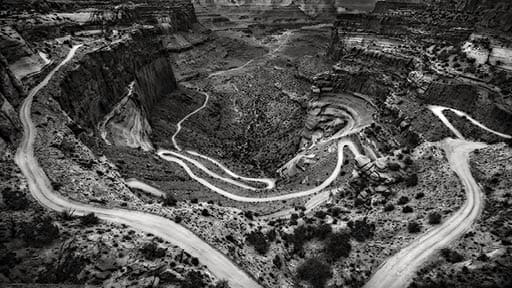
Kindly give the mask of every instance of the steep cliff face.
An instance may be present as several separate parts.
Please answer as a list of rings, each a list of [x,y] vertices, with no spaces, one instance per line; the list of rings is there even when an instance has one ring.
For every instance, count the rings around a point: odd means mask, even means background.
[[[465,111],[478,120],[495,130],[509,134],[512,133],[512,112],[499,102],[501,97],[486,90],[471,85],[456,83],[445,83],[433,82],[422,97],[427,104],[441,105]]]
[[[6,146],[14,144],[17,139],[19,138],[21,130],[21,124],[15,109],[14,109],[13,105],[18,106],[26,95],[21,84],[10,70],[6,58],[0,53],[0,155],[5,150]]]
[[[134,34],[130,40],[118,43],[98,50],[88,54],[80,60],[80,65],[66,76],[61,83],[61,91],[54,96],[69,115],[84,128],[96,131],[98,124],[105,121],[105,116],[111,114],[106,124],[107,127],[114,125],[118,131],[129,131],[144,130],[134,134],[141,135],[146,135],[150,132],[150,128],[145,117],[160,98],[166,96],[176,88],[176,83],[171,65],[167,57],[167,53],[156,33],[152,30]],[[132,143],[132,140],[126,138],[122,140],[113,141],[117,143]],[[119,102],[127,96],[127,90],[133,90],[123,104]],[[134,133],[116,132],[115,135],[132,135]],[[137,147],[142,147],[142,145],[131,145],[122,146]],[[111,136],[117,140],[117,136]],[[116,111],[112,112],[117,105]]]
[[[216,9],[221,9],[223,8],[245,10],[245,12],[255,12],[293,6],[298,8],[307,15],[313,17],[334,16],[336,12],[336,0],[193,0],[194,5]]]

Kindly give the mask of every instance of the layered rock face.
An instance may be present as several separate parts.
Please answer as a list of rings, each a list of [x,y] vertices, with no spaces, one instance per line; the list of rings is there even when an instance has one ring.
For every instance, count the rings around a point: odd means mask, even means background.
[[[308,16],[315,17],[333,16],[336,12],[336,0],[296,0],[298,1],[290,0],[193,0],[194,5],[216,9],[227,9],[248,12],[255,12],[264,11],[281,8],[281,9],[286,8],[293,9],[293,7],[297,7]]]
[[[135,32],[130,40],[108,46],[88,54],[82,58],[78,67],[66,75],[61,84],[61,91],[55,97],[59,102],[64,110],[78,123],[85,128],[95,130],[99,123],[103,122],[106,115],[111,114],[107,120],[106,127],[115,127],[115,143],[131,143],[122,146],[137,147],[146,147],[144,138],[150,133],[150,128],[145,117],[159,99],[170,93],[176,88],[176,84],[172,68],[168,58],[167,51],[161,42],[155,30]],[[120,135],[129,135],[124,140],[120,140]],[[124,97],[129,97],[123,103],[119,103]],[[116,111],[112,112],[117,105]]]
[[[486,125],[494,129],[508,134],[512,134],[512,113],[504,104],[500,96],[495,94],[471,85],[456,83],[445,83],[433,82],[422,97],[427,104],[441,105],[458,109],[464,111],[471,111],[471,115]]]
[[[21,130],[21,124],[14,106],[18,106],[25,97],[25,92],[21,84],[10,70],[6,58],[0,53],[0,154],[2,154],[6,147],[15,143],[15,141],[19,138]]]

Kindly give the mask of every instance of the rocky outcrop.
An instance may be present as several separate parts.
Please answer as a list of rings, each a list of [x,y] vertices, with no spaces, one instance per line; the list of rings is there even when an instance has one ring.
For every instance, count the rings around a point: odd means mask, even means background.
[[[168,58],[168,53],[159,38],[155,29],[134,33],[131,39],[104,47],[88,54],[80,60],[78,67],[67,74],[61,83],[61,91],[54,96],[59,102],[62,108],[79,124],[86,129],[95,130],[97,126],[127,94],[127,87],[133,82],[133,92],[130,97],[128,114],[116,117],[129,118],[133,116],[132,112],[136,110],[139,116],[147,115],[157,101],[171,92],[176,88],[176,84],[172,68]],[[129,126],[124,128],[131,130],[136,123],[132,121],[115,120],[116,123],[124,123]],[[143,124],[147,120],[141,120]]]
[[[19,138],[21,130],[21,124],[15,109],[13,105],[18,106],[25,97],[25,92],[21,84],[10,70],[7,61],[1,53],[0,55],[0,154],[2,154],[6,146],[14,144],[17,139]]]

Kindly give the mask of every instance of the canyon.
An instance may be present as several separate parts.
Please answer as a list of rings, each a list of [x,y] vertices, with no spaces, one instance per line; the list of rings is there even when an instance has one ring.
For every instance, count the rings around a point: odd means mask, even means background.
[[[0,22],[0,177],[0,284],[10,288],[19,285],[92,285],[108,287],[428,287],[508,287],[507,270],[511,267],[510,198],[512,98],[511,7],[509,1],[453,0],[336,1],[332,0],[234,1],[207,0],[93,1],[44,0],[40,1],[3,1]]]

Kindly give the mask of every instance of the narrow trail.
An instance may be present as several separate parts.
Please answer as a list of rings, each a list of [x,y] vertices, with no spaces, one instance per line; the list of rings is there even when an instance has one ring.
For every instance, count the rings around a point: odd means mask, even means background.
[[[104,220],[127,225],[145,232],[153,234],[180,247],[190,254],[198,258],[200,262],[208,267],[209,271],[219,279],[227,279],[231,287],[243,288],[248,287],[261,287],[257,282],[225,256],[186,228],[166,218],[148,213],[115,208],[109,209],[69,200],[54,192],[50,182],[34,155],[34,143],[37,132],[36,128],[31,118],[31,106],[34,97],[42,88],[46,86],[56,72],[63,66],[72,59],[76,51],[82,45],[77,45],[72,48],[65,59],[47,75],[45,79],[29,92],[20,109],[20,119],[23,125],[24,133],[20,146],[15,157],[15,161],[26,178],[32,195],[42,206],[58,212],[73,210],[77,216],[94,213],[100,218]]]
[[[473,224],[478,218],[483,208],[484,197],[480,187],[471,174],[469,160],[469,155],[473,150],[485,148],[486,144],[478,142],[465,141],[463,136],[449,121],[442,112],[448,110],[455,113],[459,116],[468,118],[475,125],[487,131],[510,140],[511,136],[489,129],[463,112],[450,108],[439,106],[430,106],[428,107],[459,139],[446,138],[437,144],[445,150],[447,159],[452,169],[460,178],[466,193],[466,201],[461,208],[441,225],[429,230],[382,264],[364,287],[369,288],[377,287],[396,288],[407,287],[416,273],[426,261],[440,249],[448,245],[463,235]]]

